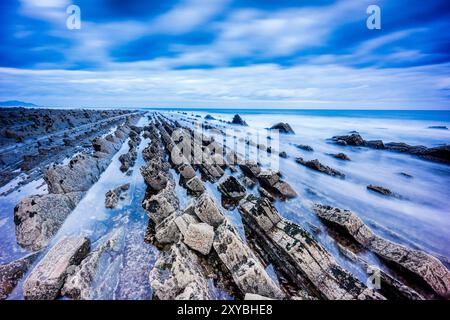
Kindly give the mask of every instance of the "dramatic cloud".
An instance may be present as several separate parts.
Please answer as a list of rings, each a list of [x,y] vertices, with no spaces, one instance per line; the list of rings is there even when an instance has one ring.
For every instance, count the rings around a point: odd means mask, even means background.
[[[433,0],[423,3],[353,0],[327,1],[275,1],[188,0],[156,2],[151,1],[111,1],[21,0],[2,3],[2,20],[6,26],[1,30],[0,73],[0,99],[19,99],[47,105],[94,106],[158,106],[356,108],[449,108],[450,69],[449,3]],[[375,2],[382,10],[382,30],[366,29],[366,7]],[[81,7],[82,30],[67,30],[66,25],[66,7],[75,3]]]

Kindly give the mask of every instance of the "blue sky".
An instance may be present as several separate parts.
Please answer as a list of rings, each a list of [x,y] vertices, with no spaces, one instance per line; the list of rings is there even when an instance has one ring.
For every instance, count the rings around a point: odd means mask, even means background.
[[[50,106],[95,107],[135,107],[139,106],[283,108],[402,109],[450,109],[450,0],[411,1],[403,0],[272,0],[179,0],[151,1],[85,0],[78,1],[60,0],[2,0],[0,4],[2,27],[0,31],[0,101],[17,99]],[[370,30],[366,28],[367,6],[375,4],[381,8],[381,30]],[[66,29],[67,8],[72,3],[81,8],[81,30]]]

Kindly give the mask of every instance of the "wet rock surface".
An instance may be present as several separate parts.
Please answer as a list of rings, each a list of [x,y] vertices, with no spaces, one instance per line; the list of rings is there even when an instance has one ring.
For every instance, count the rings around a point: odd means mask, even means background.
[[[385,239],[373,233],[356,214],[350,211],[323,205],[316,204],[313,209],[319,217],[327,222],[339,227],[355,240],[382,258],[388,261],[403,270],[417,277],[422,281],[437,294],[442,297],[448,298],[450,293],[450,272],[439,260],[421,251],[413,250]]]
[[[41,177],[46,166],[54,162],[61,162],[67,157],[77,152],[91,151],[93,147],[91,141],[104,134],[127,119],[135,111],[115,110],[66,110],[44,109],[0,108],[0,121],[1,125],[0,138],[0,187],[18,175],[18,169],[34,177]]]
[[[233,118],[231,122],[232,124],[244,126],[248,126],[248,124],[242,119],[240,115],[236,114]]]
[[[193,178],[188,181],[187,180],[186,187],[187,189],[190,194],[198,196],[200,195],[206,190],[204,186],[202,181],[197,177],[193,177]]]
[[[16,207],[14,211],[14,221],[16,225],[16,236],[18,244],[27,249],[36,251],[41,249],[46,246],[59,229],[67,217],[76,206],[83,196],[84,192],[73,192],[65,194],[50,194],[33,196],[23,199]]]
[[[261,169],[257,162],[252,160],[248,160],[243,163],[240,164],[240,167],[244,173],[250,177],[257,177],[261,171]]]
[[[206,223],[190,223],[187,228],[183,236],[184,243],[194,250],[199,252],[204,255],[207,255],[210,251],[212,246],[214,235],[214,230],[212,226]]]
[[[377,274],[378,278],[379,284],[378,283],[380,293],[384,295],[386,298],[394,300],[424,300],[425,298],[420,294],[400,281],[396,279],[384,271],[379,269],[375,266],[371,265],[366,261],[349,250],[341,245],[338,245],[339,250],[344,256],[353,261],[362,267],[366,270],[370,271]],[[377,285],[375,282],[373,285]]]
[[[335,154],[329,154],[333,157],[337,159],[348,161],[350,161],[350,158],[344,153],[339,153]]]
[[[99,245],[96,249],[89,253],[80,263],[69,270],[61,291],[62,296],[67,296],[73,299],[80,300],[87,300],[91,298],[91,285],[95,278],[98,265],[103,256],[110,253],[109,252],[117,250],[117,243],[121,235],[121,230],[113,231],[111,235],[106,235],[105,241]]]
[[[337,170],[325,165],[324,165],[317,159],[305,161],[303,158],[299,157],[294,160],[299,164],[303,165],[309,168],[314,170],[328,175],[337,177],[341,178],[345,178],[345,174],[342,173]]]
[[[281,122],[274,125],[269,129],[272,130],[279,130],[280,133],[289,134],[295,134],[294,130],[291,127],[288,123],[285,123]]]
[[[298,147],[298,149],[310,152],[313,152],[314,150],[311,146],[307,145],[297,144],[295,145],[297,149]]]
[[[223,197],[234,200],[238,200],[242,198],[246,195],[246,191],[245,187],[241,185],[239,181],[233,176],[228,176],[217,187],[219,191],[223,196]]]
[[[224,216],[216,206],[213,199],[209,195],[205,193],[199,199],[194,209],[196,216],[202,221],[206,223],[215,227],[219,226],[224,220]]]
[[[107,134],[97,136],[88,143],[92,152],[82,152],[63,164],[51,166],[45,176],[50,193],[26,198],[17,207],[16,225],[29,249],[46,247],[65,219],[98,178],[124,142],[128,140],[128,151],[119,157],[121,177],[128,180],[137,159],[146,161],[141,168],[141,196],[143,211],[125,212],[129,206],[118,206],[126,188],[116,181],[107,187],[114,187],[106,194],[105,207],[118,209],[110,212],[100,206],[102,212],[112,213],[111,223],[140,223],[132,222],[140,212],[147,229],[143,225],[142,234],[133,229],[134,242],[124,246],[125,235],[106,234],[99,240],[98,232],[106,232],[108,221],[95,222],[95,232],[93,250],[89,254],[89,240],[80,236],[71,236],[74,240],[61,239],[41,258],[24,283],[24,297],[28,299],[54,299],[62,296],[73,299],[124,298],[135,297],[160,299],[407,299],[448,298],[448,270],[422,251],[408,249],[378,237],[368,227],[360,226],[353,219],[343,227],[320,216],[325,225],[307,222],[300,225],[284,218],[284,213],[295,220],[296,202],[307,203],[308,199],[293,200],[298,194],[285,180],[292,181],[282,165],[281,172],[268,170],[266,160],[257,156],[257,161],[242,161],[243,155],[221,145],[222,139],[215,137],[226,127],[211,120],[204,128],[211,136],[198,134],[191,126],[200,116],[189,117],[189,127],[183,127],[184,121],[155,112],[149,113],[147,126],[139,127],[128,121]],[[0,267],[0,294],[6,297],[31,264],[25,258]],[[378,140],[359,142],[358,133],[352,131],[349,136],[340,137],[339,144],[384,149],[390,146]],[[364,283],[364,270],[378,267],[382,266],[380,273],[381,289],[373,290]],[[129,265],[126,256],[144,251],[139,242],[155,252],[151,259]],[[341,173],[315,160],[305,162],[302,158],[301,164],[330,175],[344,177]],[[262,155],[278,152],[252,138],[239,141],[255,148]],[[69,135],[60,140],[65,146],[76,145],[78,141]],[[135,277],[117,270],[130,267],[140,276]],[[140,289],[133,291],[132,282],[142,282],[143,278],[149,278]],[[325,229],[335,240],[330,248],[328,239],[323,243]],[[333,154],[323,153],[341,160],[349,160],[344,153]],[[44,155],[54,152],[42,145],[38,153]],[[142,137],[150,141],[147,147],[138,149]],[[349,168],[353,163],[334,162]],[[187,154],[183,148],[188,144],[192,149]],[[281,161],[289,167],[293,159]],[[85,180],[79,180],[77,175],[87,175]],[[129,192],[132,197],[135,193],[134,185]],[[8,137],[22,139],[9,132]],[[26,164],[33,167],[33,158]],[[349,236],[355,228],[356,236]],[[400,143],[395,148],[405,148]]]
[[[11,262],[7,264],[0,265],[0,300],[6,299],[16,286],[19,281],[22,277],[28,270],[32,263],[34,262],[38,255],[38,253],[33,253],[22,258]]]
[[[14,221],[16,225],[16,233],[17,241],[22,247],[33,250],[38,250],[46,246],[49,241],[57,232],[67,217],[81,200],[84,195],[97,180],[110,163],[113,156],[119,149],[131,130],[132,123],[136,122],[139,116],[129,117],[126,123],[118,127],[114,133],[100,138],[96,138],[92,143],[94,150],[94,154],[81,153],[74,156],[67,164],[59,165],[52,164],[45,172],[43,177],[48,187],[49,194],[24,198],[16,207],[14,213]]]
[[[350,135],[338,136],[332,137],[331,140],[337,144],[345,146],[347,145],[352,146],[358,146],[392,151],[401,153],[405,153],[420,157],[426,160],[441,162],[448,164],[450,161],[450,145],[444,145],[437,147],[432,147],[430,148],[420,145],[415,146],[400,142],[393,142],[385,143],[381,140],[365,141],[359,134],[355,133]]]
[[[339,266],[331,255],[301,227],[281,217],[277,211],[267,199],[249,195],[246,199],[242,200],[239,209],[246,224],[254,233],[261,245],[278,265],[292,281],[301,287],[306,287],[314,296],[329,299],[384,299],[381,295],[368,288],[361,282]]]
[[[343,145],[358,146],[362,146],[365,144],[365,140],[357,133],[352,133],[354,134],[341,136],[336,136],[332,137],[332,140],[336,142],[338,144]]]
[[[33,269],[23,285],[24,298],[31,300],[50,300],[55,299],[59,296],[60,292],[70,268],[79,264],[88,253],[90,248],[90,242],[87,238],[79,236],[71,236],[62,239],[52,247],[48,253],[39,262]]]
[[[281,179],[281,175],[279,172],[275,172],[270,170],[266,170],[260,172],[257,177],[260,183],[269,193],[277,195],[283,199],[288,199],[297,197],[297,194],[293,188],[286,182]]]
[[[279,299],[283,298],[284,294],[268,275],[263,267],[251,250],[239,237],[233,227],[226,223],[218,227],[214,240],[214,247],[219,257],[231,273],[237,285],[244,294],[249,293],[257,294]]]
[[[124,184],[114,189],[108,191],[105,195],[105,207],[111,209],[116,207],[119,202],[119,200],[123,200],[124,199],[124,195],[123,194],[129,189],[130,185],[131,184]]]
[[[177,243],[171,247],[168,251],[162,253],[149,275],[149,280],[154,291],[154,296],[161,300],[208,300],[212,299],[213,295],[209,289],[208,282],[204,275],[204,272],[200,266],[199,259],[192,251],[188,249],[186,245],[182,243]]]

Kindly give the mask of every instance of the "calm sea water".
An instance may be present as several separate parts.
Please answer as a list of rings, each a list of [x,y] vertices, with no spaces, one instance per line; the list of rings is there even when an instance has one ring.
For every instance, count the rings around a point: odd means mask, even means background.
[[[450,110],[329,110],[325,109],[321,110],[305,109],[301,110],[285,109],[225,109],[203,108],[163,108],[159,109],[143,108],[143,110],[183,111],[215,113],[224,114],[237,114],[235,113],[254,115],[275,115],[279,114],[305,116],[330,117],[366,118],[389,119],[422,120],[437,121],[450,122]]]

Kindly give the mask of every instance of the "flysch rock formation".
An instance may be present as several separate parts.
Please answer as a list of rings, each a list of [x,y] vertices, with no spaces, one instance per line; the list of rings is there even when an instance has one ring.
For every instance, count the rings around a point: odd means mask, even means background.
[[[17,205],[14,211],[14,221],[16,225],[16,236],[18,244],[29,250],[39,250],[46,246],[59,229],[67,217],[81,200],[85,193],[99,178],[102,172],[106,169],[115,153],[119,150],[122,144],[131,132],[136,132],[131,129],[140,116],[136,115],[128,117],[126,123],[118,127],[113,134],[97,138],[92,143],[95,151],[92,155],[84,153],[75,155],[66,165],[51,165],[44,174],[44,179],[48,186],[49,194],[27,197],[21,200]]]
[[[224,222],[217,228],[214,240],[213,246],[219,257],[230,272],[236,284],[244,294],[256,294],[278,299],[284,298],[284,294],[268,275],[260,261],[256,257],[251,250],[241,239],[234,228],[228,222]]]
[[[314,239],[303,228],[281,217],[273,205],[265,198],[260,198],[250,195],[241,201],[239,210],[246,225],[256,235],[262,246],[273,260],[290,278],[294,282],[300,287],[306,287],[315,297],[326,299],[341,299],[345,300],[356,299],[383,299],[383,296],[369,288],[338,265],[333,257]]]
[[[339,171],[328,166],[322,164],[318,159],[310,160],[305,160],[301,157],[297,157],[295,161],[298,163],[311,169],[328,175],[341,178],[345,178],[345,174]]]
[[[429,255],[422,251],[413,250],[385,239],[377,235],[354,213],[350,211],[319,204],[314,204],[314,210],[319,217],[325,221],[339,227],[344,232],[350,236],[359,243],[383,259],[403,270],[419,279],[441,297],[446,298],[450,298],[450,272],[439,260]]]
[[[0,108],[0,115],[0,186],[3,186],[20,174],[26,174],[25,182],[29,182],[41,177],[45,167],[54,162],[61,162],[66,158],[78,152],[91,151],[92,147],[91,140],[108,132],[113,128],[121,123],[129,116],[137,113],[136,111],[126,110],[84,110],[80,109],[72,110],[42,109],[8,108]]]
[[[28,255],[20,259],[13,261],[9,263],[0,265],[0,300],[6,299],[16,286],[19,281],[28,270],[31,265],[35,260],[39,254],[39,251]]]
[[[49,300],[56,299],[59,295],[70,269],[79,264],[86,256],[90,249],[90,242],[88,238],[81,236],[70,236],[63,238],[52,247],[48,252],[37,264],[32,270],[28,277],[23,284],[23,294],[25,299],[34,300]]]
[[[36,251],[45,247],[60,228],[65,220],[85,194],[84,192],[71,192],[64,194],[51,194],[37,195],[25,198],[19,202],[14,211],[14,221],[16,225],[16,235],[17,243],[28,250]]]
[[[284,179],[282,172],[267,170],[258,162],[242,160],[240,155],[222,146],[211,136],[203,135],[155,112],[150,118],[151,124],[139,129],[129,122],[110,134],[93,141],[94,154],[82,153],[64,169],[56,169],[46,179],[50,191],[48,195],[30,196],[17,206],[16,223],[27,231],[20,232],[32,251],[46,246],[69,214],[107,166],[112,157],[128,137],[129,151],[119,158],[122,172],[128,175],[137,158],[137,147],[142,137],[151,141],[141,153],[145,162],[140,171],[147,188],[142,204],[149,218],[145,241],[154,245],[159,252],[156,262],[151,268],[143,268],[152,289],[153,299],[220,299],[226,296],[249,300],[284,299],[401,299],[418,300],[431,297],[403,278],[405,274],[412,274],[427,286],[428,290],[441,297],[448,298],[448,272],[443,274],[441,269],[427,260],[425,253],[416,251],[407,252],[373,234],[369,244],[361,243],[357,248],[365,247],[381,257],[388,269],[379,270],[381,288],[372,289],[340,266],[333,256],[311,235],[300,226],[283,218],[275,208],[277,200],[288,201],[298,194]],[[51,247],[31,271],[23,286],[24,299],[55,299],[62,296],[73,299],[96,299],[101,289],[95,287],[104,264],[120,254],[123,232],[116,229],[95,242],[91,253],[89,239],[79,236],[64,238]],[[33,260],[39,253],[29,256],[0,267],[0,298],[5,298],[32,264]],[[377,268],[351,247],[345,247],[337,242],[336,246],[343,257],[362,269]],[[117,205],[123,190],[119,187],[107,193],[105,205],[112,208]],[[245,235],[229,219],[229,215],[236,206],[242,218]],[[70,175],[91,170],[92,164],[93,174],[87,176],[87,184]],[[333,175],[333,169],[318,163],[318,171]],[[443,280],[447,295],[436,292],[440,289],[437,278]],[[187,203],[178,198],[181,191],[190,196]],[[248,141],[263,151],[272,152],[268,147]],[[330,224],[335,231],[346,230],[334,222]],[[212,121],[206,130],[221,130]],[[184,151],[187,142],[191,148],[188,155]],[[418,275],[406,268],[417,267]],[[420,267],[418,262],[423,260],[425,255],[426,264]],[[218,193],[211,191],[211,186],[217,187]],[[395,272],[390,269],[393,265],[398,267]],[[56,214],[46,213],[49,208]],[[365,232],[363,227],[356,232]],[[371,142],[373,147],[379,143]]]
[[[65,279],[64,284],[61,290],[61,295],[69,297],[78,300],[87,300],[92,297],[91,286],[95,278],[98,266],[102,258],[106,255],[118,250],[118,243],[123,235],[123,229],[116,229],[99,240],[100,244],[85,257],[79,264],[68,270],[66,279]]]

